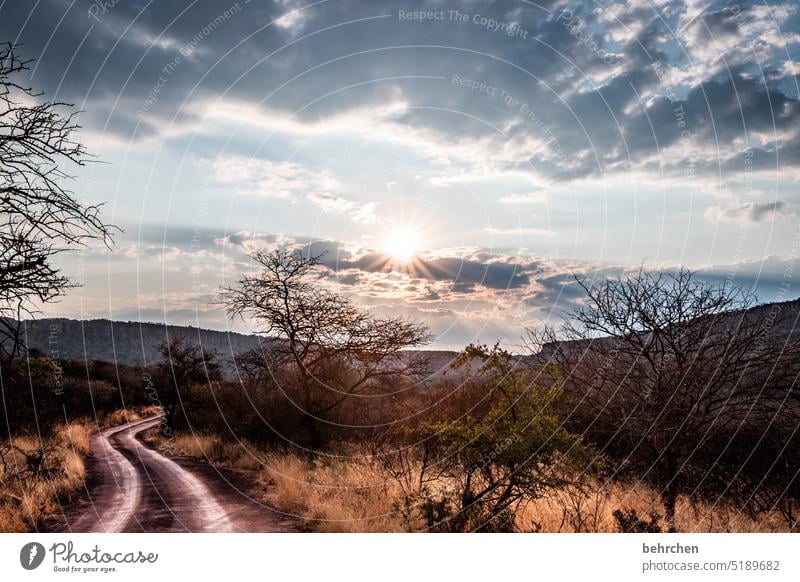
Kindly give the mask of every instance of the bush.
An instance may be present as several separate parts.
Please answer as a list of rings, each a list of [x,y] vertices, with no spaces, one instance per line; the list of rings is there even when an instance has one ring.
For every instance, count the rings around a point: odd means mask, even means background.
[[[659,524],[659,520],[661,519],[661,515],[654,513],[650,513],[647,519],[640,518],[636,510],[623,510],[617,509],[612,513],[617,523],[620,532],[625,533],[661,533],[662,530]]]

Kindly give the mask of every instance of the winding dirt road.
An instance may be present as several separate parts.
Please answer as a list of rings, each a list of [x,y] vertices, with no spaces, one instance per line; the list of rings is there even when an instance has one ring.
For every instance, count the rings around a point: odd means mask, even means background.
[[[158,416],[101,431],[93,436],[85,499],[64,512],[62,522],[55,529],[74,532],[276,532],[299,531],[298,523],[256,500],[246,479],[239,478],[232,472],[223,472],[198,460],[169,458],[147,447],[136,436],[158,426],[162,418]]]

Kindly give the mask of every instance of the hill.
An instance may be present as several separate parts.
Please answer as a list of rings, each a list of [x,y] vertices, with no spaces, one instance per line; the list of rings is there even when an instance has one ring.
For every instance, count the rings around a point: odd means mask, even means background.
[[[760,323],[766,336],[772,336],[787,341],[800,335],[800,298],[788,301],[760,304],[743,311],[733,311],[715,316],[716,325],[723,329],[727,326],[736,326],[742,317],[747,320]],[[567,340],[544,344],[540,355],[549,356],[556,348],[573,353],[578,353],[584,350],[588,345],[587,340]],[[591,342],[608,342],[613,340],[608,337],[598,337]]]
[[[47,318],[25,321],[25,343],[29,349],[35,349],[51,357],[64,360],[94,360],[118,363],[130,366],[148,366],[161,359],[155,347],[169,338],[184,337],[188,342],[201,346],[209,352],[215,352],[226,364],[225,368],[230,370],[230,361],[233,356],[257,347],[272,340],[258,336],[226,331],[217,331],[193,327],[151,323],[113,321],[105,319],[83,321],[63,318]],[[455,352],[431,350],[424,352],[431,363],[430,373],[436,373],[445,369],[455,356]]]
[[[263,339],[255,335],[209,330],[194,327],[147,323],[114,321],[103,319],[81,321],[62,318],[49,318],[24,321],[25,345],[55,358],[79,360],[85,359],[119,363],[131,366],[148,366],[160,359],[156,346],[160,343],[171,338],[180,337],[211,352],[215,352],[224,359],[259,346]]]

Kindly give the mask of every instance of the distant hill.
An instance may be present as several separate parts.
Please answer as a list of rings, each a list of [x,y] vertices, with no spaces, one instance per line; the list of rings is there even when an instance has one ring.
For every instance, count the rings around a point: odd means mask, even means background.
[[[113,321],[102,319],[80,321],[61,317],[25,321],[25,342],[28,347],[60,359],[108,361],[131,366],[151,365],[160,359],[156,346],[167,339],[182,336],[189,342],[201,346],[209,352],[216,352],[220,359],[229,362],[233,356],[257,347],[270,339],[252,335],[182,326],[148,323]],[[424,351],[431,363],[430,373],[436,373],[446,368],[455,356],[455,351]]]
[[[787,341],[800,335],[800,299],[787,301],[761,304],[744,311],[732,311],[715,317],[723,325],[735,326],[737,321],[744,315],[748,320],[762,323],[765,334]],[[568,340],[554,343],[549,343],[542,346],[542,354],[548,356],[553,353],[557,346],[562,350],[570,351],[574,353],[585,350],[588,344],[586,340]],[[607,337],[599,337],[591,342],[603,342],[614,341]]]
[[[268,341],[254,335],[209,330],[192,327],[149,323],[112,321],[103,319],[81,321],[61,318],[49,318],[25,322],[25,342],[29,349],[33,348],[53,357],[78,360],[83,359],[107,361],[133,366],[151,365],[160,359],[156,346],[167,339],[183,336],[188,342],[200,345],[209,352],[215,352],[224,359],[259,346],[261,341]]]
[[[48,355],[64,359],[84,359],[114,362],[131,366],[151,365],[160,358],[155,346],[167,339],[182,336],[188,341],[203,346],[206,350],[216,352],[221,359],[228,361],[235,355],[254,348],[270,340],[259,336],[191,327],[149,323],[112,321],[104,319],[82,321],[62,318],[49,318],[25,322],[26,345]],[[759,305],[749,310],[748,315],[767,322],[778,321],[774,326],[766,325],[769,332],[787,337],[800,333],[800,299],[791,301]],[[426,349],[425,353],[431,362],[430,374],[440,373],[448,367],[457,352]],[[738,314],[732,313],[725,316],[732,318]]]

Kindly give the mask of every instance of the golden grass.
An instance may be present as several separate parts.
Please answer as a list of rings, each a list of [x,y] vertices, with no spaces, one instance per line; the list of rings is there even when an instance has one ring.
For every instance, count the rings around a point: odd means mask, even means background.
[[[265,486],[268,500],[280,509],[300,516],[307,520],[316,531],[329,532],[390,532],[407,531],[409,528],[401,511],[403,495],[399,483],[385,480],[373,462],[368,460],[347,461],[338,459],[312,462],[292,453],[267,455],[260,479]]]
[[[0,532],[23,532],[38,529],[48,517],[58,512],[62,504],[71,500],[72,495],[83,485],[86,473],[84,458],[90,449],[89,438],[90,431],[86,424],[77,422],[56,429],[52,436],[41,439],[29,436],[18,436],[0,444]]]
[[[203,433],[177,433],[171,441],[160,434],[150,433],[145,440],[165,452],[204,459],[215,465],[241,470],[254,471],[262,469],[264,456],[255,446],[245,440],[235,443],[224,441],[217,436]]]
[[[640,518],[647,519],[651,514],[664,515],[664,507],[656,491],[642,483],[626,484],[612,483],[601,485],[597,483],[589,483],[581,488],[565,488],[549,496],[532,502],[521,508],[517,516],[518,527],[524,531],[565,532],[618,532],[618,526],[612,511],[619,509],[626,511],[634,510]],[[678,531],[698,533],[723,532],[765,532],[786,531],[786,522],[775,512],[756,520],[739,510],[724,504],[713,504],[705,502],[692,502],[686,498],[680,498],[676,508],[675,526]],[[668,529],[662,518],[658,522],[663,531]]]
[[[219,466],[257,472],[257,480],[263,487],[265,500],[281,510],[302,517],[313,530],[323,532],[388,532],[423,531],[425,526],[416,508],[407,506],[404,490],[399,481],[388,476],[379,464],[368,456],[352,459],[321,457],[313,459],[291,452],[264,452],[247,442],[237,443],[223,442],[218,435],[178,433],[172,443],[177,454],[203,458]],[[609,484],[587,481],[580,487],[568,487],[518,507],[515,524],[519,531],[564,532],[619,532],[613,512],[635,510],[640,517],[646,519],[653,513],[664,516],[663,506],[656,491],[642,483]],[[786,522],[775,512],[757,521],[730,506],[691,502],[680,498],[676,511],[676,528],[684,532],[763,532],[786,531]],[[166,441],[162,435],[151,435],[150,440],[163,449]],[[665,531],[666,527],[662,519],[658,522]],[[438,483],[444,489],[448,483]],[[412,475],[406,482],[414,482]]]
[[[345,532],[359,532],[404,531],[403,521],[399,512],[386,508],[387,500],[402,496],[396,484],[382,482],[376,467],[364,462],[346,463],[339,461],[312,464],[306,459],[294,454],[265,453],[246,441],[238,443],[224,442],[217,435],[177,433],[174,438],[172,452],[181,455],[203,458],[218,466],[255,472],[257,481],[264,486],[265,500],[285,511],[310,520],[316,531]],[[145,439],[162,451],[168,448],[167,440],[162,435],[150,434]],[[342,486],[343,483],[362,483],[366,486]]]
[[[330,532],[380,532],[423,531],[423,522],[412,508],[406,508],[402,489],[394,479],[385,479],[385,474],[369,457],[351,461],[335,460],[312,462],[292,453],[266,455],[261,479],[269,492],[268,498],[279,508],[304,517],[314,530]],[[602,486],[594,481],[580,487],[565,488],[519,507],[516,518],[518,531],[565,532],[619,532],[613,513],[616,509],[635,510],[640,517],[647,518],[652,512],[663,516],[663,506],[655,490],[643,484],[625,484],[613,483]],[[786,522],[775,512],[757,521],[732,507],[692,502],[681,498],[676,509],[676,528],[684,532],[763,532],[786,531]],[[662,518],[659,525],[666,531]]]
[[[98,419],[99,425],[106,427],[117,426],[131,422],[134,422],[146,417],[155,415],[163,411],[160,406],[136,406],[122,409],[118,409],[112,412],[102,415]]]

